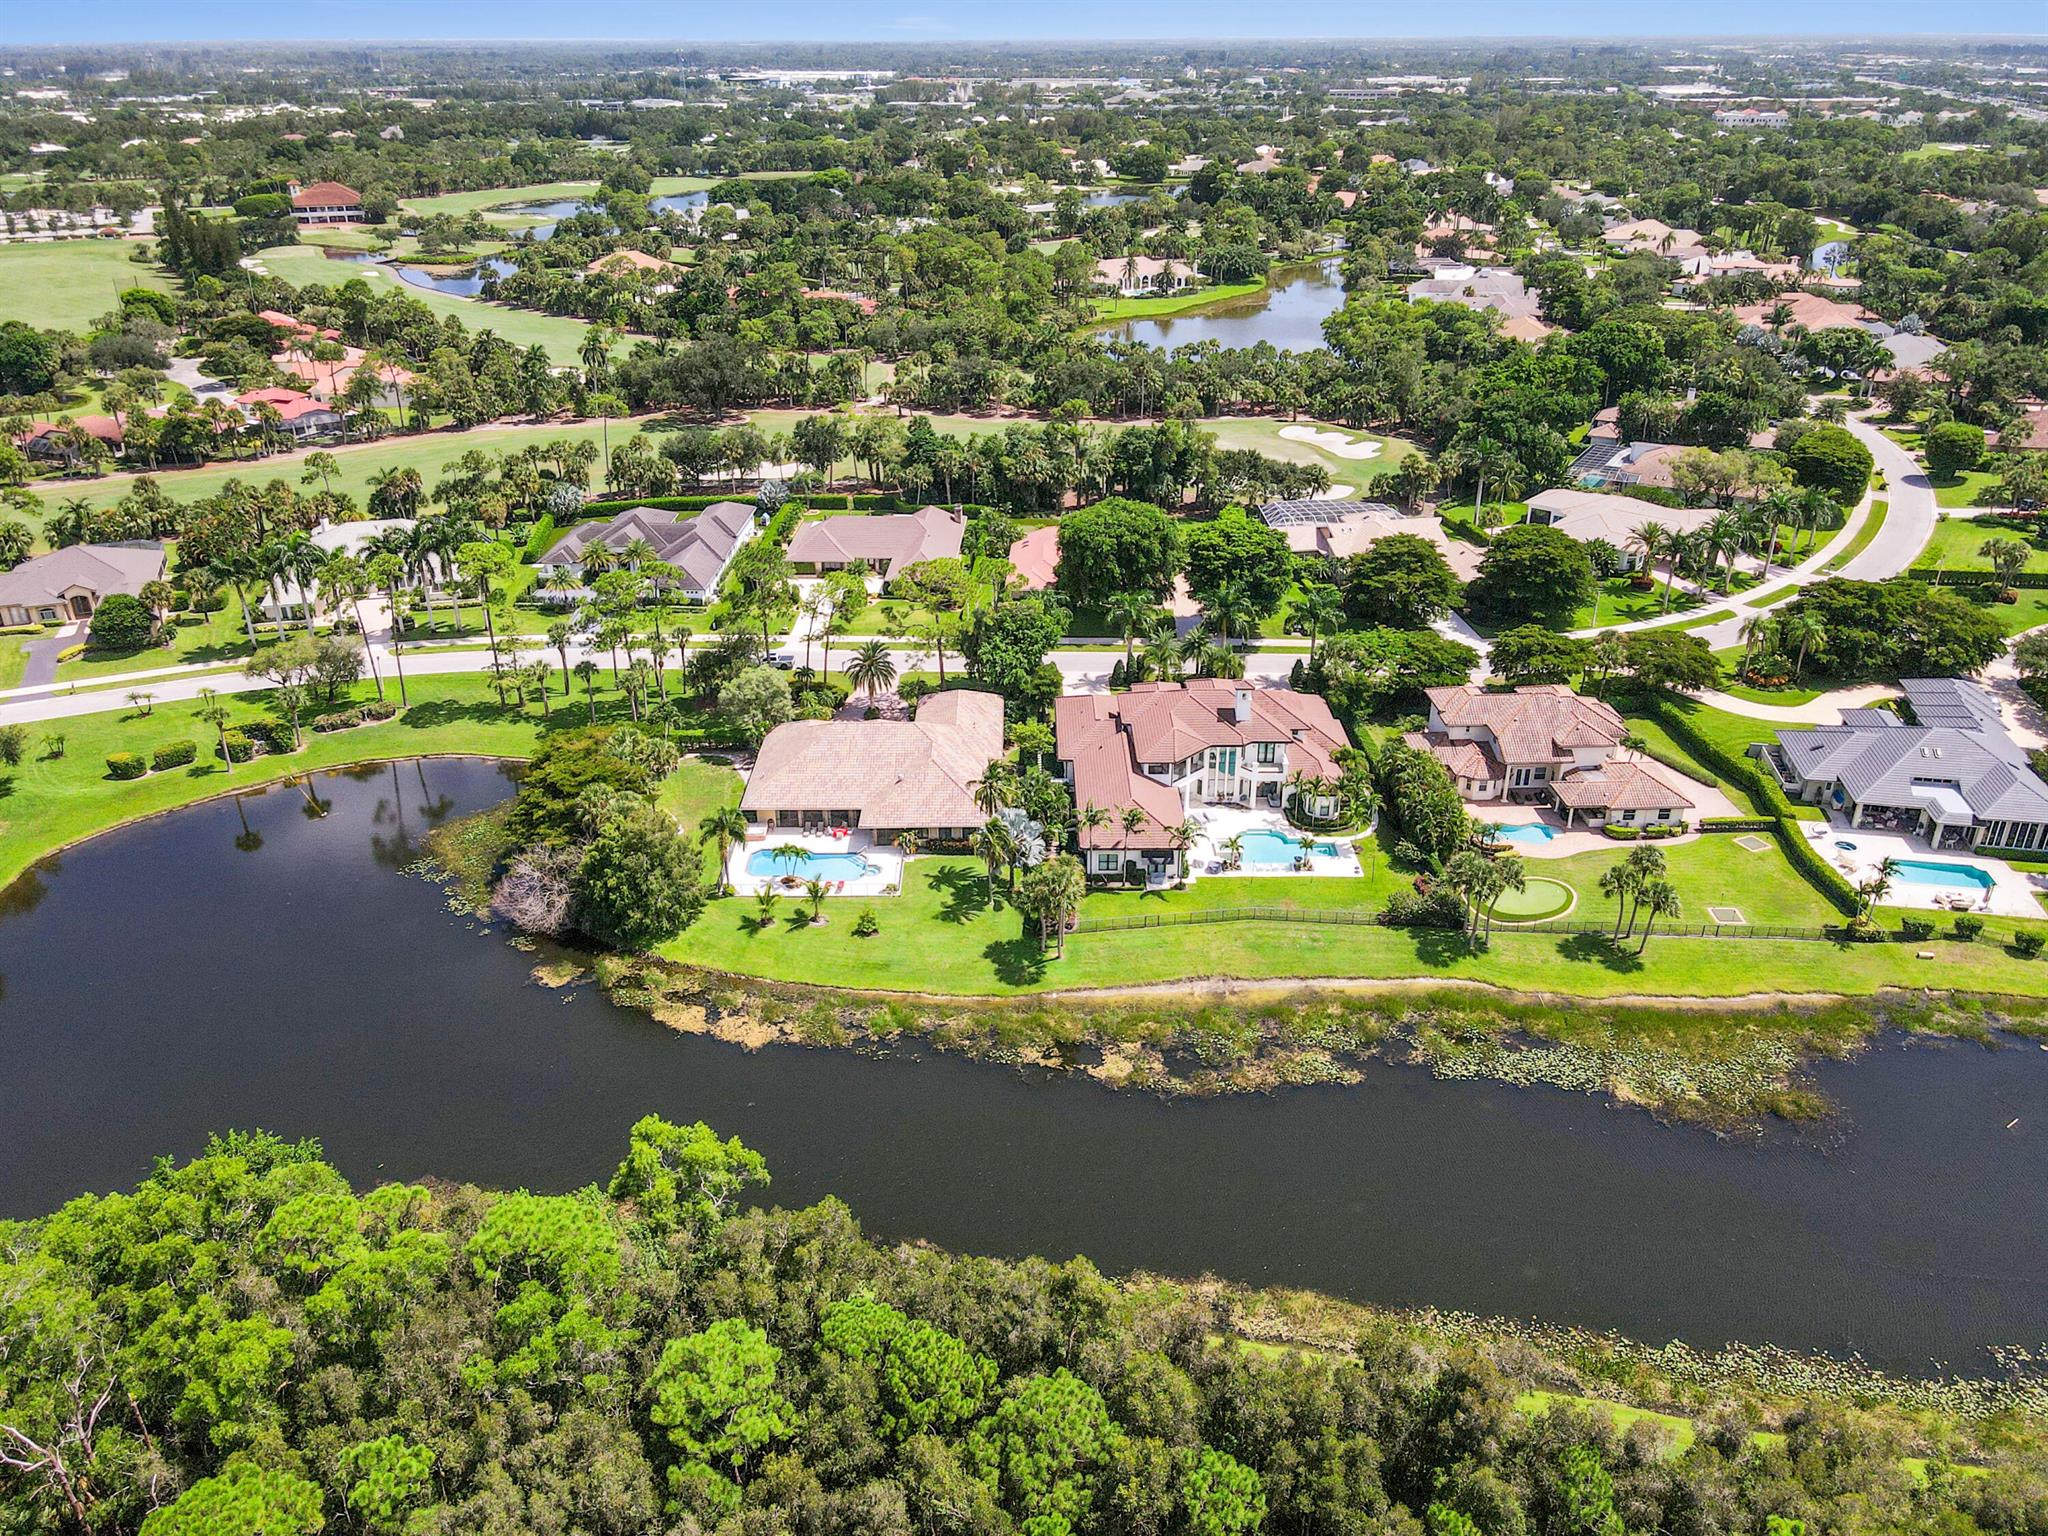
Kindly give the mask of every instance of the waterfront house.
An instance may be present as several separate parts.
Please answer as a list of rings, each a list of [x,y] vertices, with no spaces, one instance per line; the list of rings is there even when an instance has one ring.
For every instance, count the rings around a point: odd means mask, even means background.
[[[1976,684],[1951,678],[1901,680],[1911,721],[1891,711],[1872,708],[1844,710],[1839,725],[1778,731],[1774,742],[1754,744],[1749,750],[1775,773],[1789,796],[1844,816],[1850,826],[1922,836],[1936,849],[2003,849],[2034,852],[2048,847],[2048,787],[2031,768],[2027,750],[2009,734],[1993,696]]]
[[[974,786],[1003,751],[1003,703],[1000,695],[968,689],[949,689],[922,700],[914,720],[803,720],[778,725],[763,741],[742,797],[741,809],[756,826],[792,832],[817,832],[837,828],[864,831],[873,842],[884,843],[906,829],[928,842],[965,840],[987,819],[975,801]]]
[[[1081,828],[1077,836],[1089,876],[1122,877],[1128,863],[1142,864],[1148,885],[1182,877],[1185,863],[1173,832],[1197,805],[1281,808],[1294,792],[1287,786],[1295,774],[1333,782],[1339,775],[1334,753],[1348,744],[1343,729],[1320,696],[1226,679],[1198,679],[1183,683],[1139,682],[1124,693],[1070,694],[1055,700],[1056,751],[1060,776],[1073,787],[1077,808],[1096,807],[1110,814],[1107,826]],[[1304,808],[1312,815],[1329,816],[1337,809],[1333,793]],[[1124,826],[1123,812],[1134,806],[1144,815],[1134,828]]]
[[[1197,281],[1195,271],[1191,264],[1182,261],[1144,256],[1102,258],[1096,264],[1096,280],[1099,285],[1113,289],[1123,298],[1165,295],[1183,290]]]

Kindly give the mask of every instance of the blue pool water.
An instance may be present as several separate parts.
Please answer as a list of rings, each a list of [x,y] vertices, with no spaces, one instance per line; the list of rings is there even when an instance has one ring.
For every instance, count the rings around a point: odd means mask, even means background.
[[[759,876],[793,875],[801,879],[815,878],[829,881],[857,879],[871,873],[874,868],[862,854],[806,852],[800,859],[792,859],[765,848],[754,851],[748,858],[746,868],[748,873]]]
[[[1976,867],[1944,862],[1905,860],[1898,862],[1894,879],[1907,884],[1965,888],[1988,893],[1996,883],[1989,873]]]
[[[1300,839],[1276,831],[1259,829],[1241,833],[1242,861],[1246,866],[1291,866],[1301,851]],[[1339,851],[1335,843],[1319,842],[1313,846],[1317,854],[1331,856]]]
[[[1502,841],[1534,845],[1546,844],[1562,833],[1544,823],[1523,823],[1500,826],[1496,836]]]

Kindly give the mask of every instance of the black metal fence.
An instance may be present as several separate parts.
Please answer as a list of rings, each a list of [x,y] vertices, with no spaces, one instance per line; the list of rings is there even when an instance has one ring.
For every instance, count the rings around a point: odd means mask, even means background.
[[[1175,912],[1109,917],[1082,916],[1073,932],[1080,934],[1117,932],[1199,925],[1253,922],[1338,926],[1379,926],[1379,913],[1360,909],[1312,909],[1281,907],[1223,907]],[[1848,936],[1844,927],[1718,923],[1667,924],[1660,921],[1653,930],[1653,937],[1789,940],[1842,943]],[[1505,934],[1612,935],[1613,921],[1549,920],[1530,922],[1495,921],[1494,931]],[[1923,942],[1934,935],[1912,935],[1886,930],[1883,938],[1892,942]]]

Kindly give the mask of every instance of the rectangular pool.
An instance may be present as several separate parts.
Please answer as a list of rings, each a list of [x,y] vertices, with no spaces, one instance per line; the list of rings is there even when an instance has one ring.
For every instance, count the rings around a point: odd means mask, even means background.
[[[1301,839],[1270,829],[1255,829],[1238,835],[1242,850],[1242,862],[1247,866],[1270,867],[1290,867],[1302,851]],[[1340,851],[1334,842],[1316,842],[1313,850],[1317,855],[1334,856]]]

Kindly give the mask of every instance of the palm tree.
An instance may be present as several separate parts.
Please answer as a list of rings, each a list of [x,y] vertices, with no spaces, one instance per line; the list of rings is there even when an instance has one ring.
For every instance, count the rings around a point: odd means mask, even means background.
[[[1977,552],[1979,556],[1987,560],[1999,579],[2002,599],[2011,593],[2013,580],[2025,566],[2029,557],[2028,545],[2020,539],[2000,536],[1988,539],[1981,544]]]
[[[1125,645],[1125,666],[1127,675],[1133,663],[1135,637],[1145,630],[1156,607],[1147,593],[1130,591],[1112,593],[1105,601],[1103,607],[1104,616],[1122,637]]]
[[[565,697],[570,693],[570,665],[568,649],[569,642],[575,633],[573,627],[568,621],[557,621],[549,626],[546,632],[547,642],[556,649],[561,661],[562,677]]]
[[[1254,607],[1247,584],[1240,578],[1226,576],[1208,596],[1204,604],[1209,623],[1218,639],[1227,645],[1243,634],[1255,623]]]
[[[1463,930],[1468,938],[1475,936],[1478,904],[1491,878],[1491,862],[1482,854],[1469,849],[1454,855],[1444,866],[1441,883],[1453,891],[1459,902],[1464,915]]]
[[[991,820],[974,833],[971,846],[975,855],[983,860],[985,867],[989,910],[993,910],[996,903],[996,870],[1005,860],[1008,841],[1006,832],[999,822]]]
[[[1523,859],[1516,855],[1509,855],[1491,862],[1495,878],[1490,882],[1491,896],[1486,909],[1485,942],[1490,943],[1491,929],[1499,900],[1509,891],[1520,892],[1526,889],[1526,867]]]
[[[1643,570],[1654,578],[1654,564],[1668,550],[1671,534],[1667,526],[1655,520],[1646,520],[1631,531],[1626,541],[1626,547],[1640,554]],[[1669,601],[1667,588],[1666,610]]]
[[[1676,888],[1667,880],[1658,879],[1647,882],[1640,899],[1646,911],[1646,920],[1636,954],[1643,954],[1658,916],[1676,918],[1682,912],[1682,903]]]
[[[765,930],[773,924],[775,910],[781,898],[771,885],[765,885],[755,893],[757,929]]]
[[[409,707],[409,700],[401,656],[404,566],[399,556],[388,552],[380,552],[372,556],[365,569],[365,579],[385,594],[390,615],[390,652],[401,695],[401,705]]]
[[[898,833],[892,841],[901,856],[906,862],[917,855],[921,841],[917,832],[913,829],[904,829]]]
[[[701,819],[698,830],[700,842],[707,846],[717,844],[718,851],[719,887],[724,894],[731,894],[733,889],[729,876],[729,859],[732,848],[744,841],[749,824],[745,815],[736,804],[728,804],[711,812]]]
[[[590,723],[595,725],[597,721],[594,698],[594,679],[600,669],[594,661],[587,658],[575,664],[574,672],[585,685],[587,709]]]
[[[1307,635],[1311,642],[1308,665],[1312,670],[1317,662],[1319,641],[1323,634],[1332,632],[1341,627],[1344,615],[1341,594],[1335,586],[1321,582],[1305,582],[1292,604],[1288,625],[1290,632]]]
[[[234,765],[228,752],[227,731],[229,712],[219,700],[218,690],[209,687],[201,687],[196,696],[199,702],[195,716],[215,728],[219,738],[219,746],[223,770],[231,772]]]
[[[369,632],[362,616],[361,599],[371,588],[362,563],[348,554],[336,553],[328,558],[318,570],[319,589],[332,607],[346,602],[353,613],[379,701],[385,698],[384,687],[373,649],[369,644]]]
[[[971,782],[969,787],[975,803],[985,816],[993,816],[1004,807],[1015,803],[1016,789],[1016,775],[1014,767],[1006,761],[998,759],[990,763],[980,778]]]
[[[1738,634],[1745,644],[1737,671],[1739,675],[1745,673],[1756,647],[1767,641],[1775,622],[1774,618],[1766,611],[1755,611],[1746,616],[1738,628]]]
[[[1896,858],[1886,857],[1879,864],[1871,877],[1860,883],[1855,889],[1860,900],[1859,917],[1868,917],[1875,906],[1887,895],[1893,884],[1900,864]]]
[[[1144,667],[1147,674],[1161,681],[1174,681],[1178,679],[1181,659],[1181,646],[1175,635],[1170,632],[1161,632],[1147,638],[1142,653]]]
[[[1796,649],[1794,679],[1802,678],[1805,661],[1810,648],[1825,643],[1828,637],[1827,626],[1819,614],[1808,611],[1795,611],[1784,616],[1780,623],[1780,637],[1782,642],[1794,645]]]
[[[1616,903],[1616,920],[1610,942],[1618,943],[1622,935],[1622,920],[1625,909],[1624,903],[1634,894],[1636,886],[1635,872],[1623,861],[1615,864],[1602,873],[1599,880],[1599,891]]]
[[[871,705],[876,694],[892,687],[898,678],[897,668],[883,639],[872,639],[862,644],[845,666],[847,678],[854,687],[864,692]]]
[[[1225,869],[1238,869],[1242,867],[1244,848],[1242,835],[1234,835],[1219,844],[1219,850],[1225,854]]]
[[[1715,514],[1700,530],[1701,538],[1710,559],[1725,559],[1726,564],[1722,587],[1724,595],[1731,590],[1736,556],[1743,542],[1744,533],[1741,521],[1731,512],[1723,511]]]

